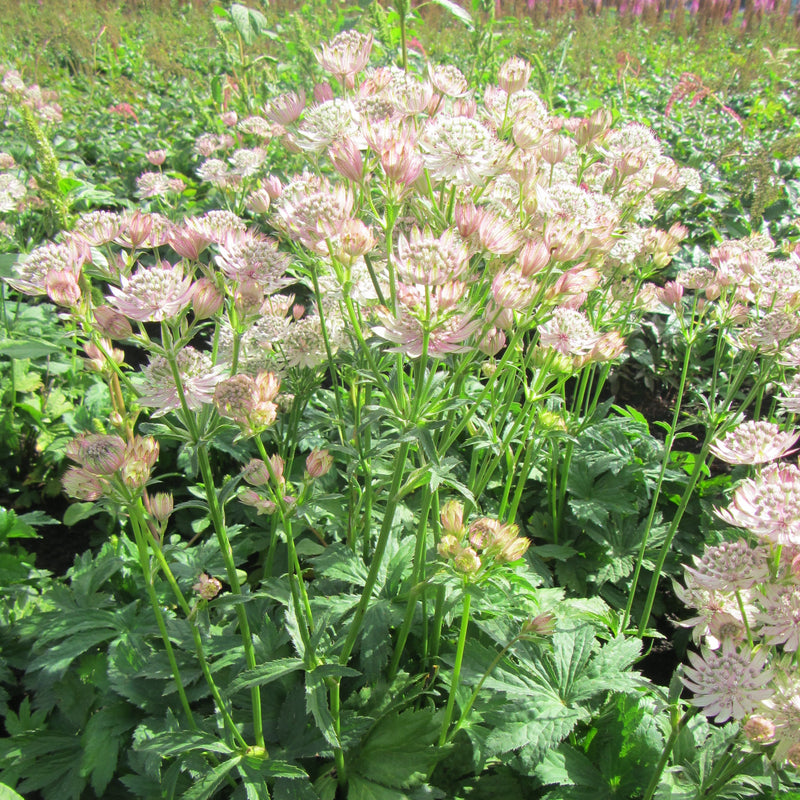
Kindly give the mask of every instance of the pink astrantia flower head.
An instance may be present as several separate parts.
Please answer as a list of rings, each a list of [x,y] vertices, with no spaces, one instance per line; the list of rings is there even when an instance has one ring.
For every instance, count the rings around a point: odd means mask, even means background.
[[[109,303],[128,319],[144,322],[149,321],[159,321],[172,318],[188,306],[191,300],[191,277],[184,277],[182,264],[172,265],[163,260],[160,265],[148,268],[140,267],[131,278],[122,277],[122,288],[109,287],[113,297],[109,299]]]
[[[111,475],[121,467],[123,462],[126,448],[125,442],[121,437],[114,435],[90,434],[82,434],[66,445],[66,455],[82,467],[92,473],[99,476],[106,476]]]
[[[767,586],[760,601],[763,610],[757,615],[758,629],[760,634],[767,638],[768,643],[772,645],[782,644],[785,651],[794,652],[800,648],[800,585],[793,583],[787,585],[773,584]]]
[[[777,424],[763,421],[748,421],[741,424],[721,438],[715,438],[710,448],[714,455],[727,463],[737,465],[766,463],[787,456],[800,435],[799,431],[781,431]]]
[[[491,131],[474,119],[439,115],[424,129],[420,142],[425,165],[434,177],[450,179],[461,185],[483,185],[489,177],[497,173],[502,166],[505,152],[500,143]]]
[[[732,503],[726,510],[717,509],[715,513],[730,525],[745,528],[757,535],[777,544],[786,545],[800,545],[800,470],[796,465],[784,464],[782,465],[769,465],[756,477],[745,481],[735,489]]]
[[[440,237],[435,237],[429,228],[421,231],[414,226],[408,240],[402,235],[398,237],[396,268],[401,281],[412,284],[440,285],[457,280],[465,273],[469,266],[469,252],[466,245],[454,229],[448,229]]]
[[[685,566],[686,572],[691,575],[697,585],[706,589],[727,592],[749,589],[767,578],[769,572],[764,548],[751,548],[744,539],[731,542],[724,542],[714,547],[707,548],[701,556],[694,556],[694,567]]]
[[[340,33],[328,42],[321,45],[321,51],[314,53],[320,66],[350,88],[354,86],[355,75],[362,71],[368,64],[373,42],[372,34],[366,35],[353,30],[348,30]]]
[[[199,410],[203,404],[212,402],[215,387],[222,377],[221,369],[213,365],[209,356],[188,345],[176,355],[177,367],[186,403],[190,410]],[[180,396],[173,375],[172,369],[167,359],[163,357],[156,357],[143,370],[144,385],[139,401],[141,405],[156,409],[154,416],[159,416],[181,407]]]
[[[572,308],[560,307],[554,310],[552,318],[546,323],[539,327],[541,346],[552,348],[558,352],[567,355],[584,355],[590,353],[598,337],[585,314]]]
[[[713,651],[703,647],[702,654],[688,653],[692,667],[687,667],[681,682],[694,693],[691,703],[700,707],[705,715],[714,718],[718,724],[731,719],[740,720],[755,710],[758,702],[771,696],[774,690],[767,686],[772,677],[770,670],[766,667],[767,651],[762,649],[754,654],[738,650],[733,642],[725,641],[720,650]]]

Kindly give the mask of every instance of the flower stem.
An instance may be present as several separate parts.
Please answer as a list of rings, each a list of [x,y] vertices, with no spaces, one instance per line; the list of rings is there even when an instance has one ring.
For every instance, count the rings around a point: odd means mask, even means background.
[[[181,704],[191,729],[196,730],[196,726],[186,694],[183,686],[183,682],[167,629],[160,603],[155,591],[153,576],[148,551],[144,522],[141,510],[135,503],[129,507],[131,526],[139,555],[139,559],[144,578],[149,600],[155,616],[157,626],[161,635]]]
[[[232,549],[225,524],[222,510],[219,503],[205,443],[199,443],[197,449],[198,460],[210,513],[218,544],[225,564],[227,577],[233,594],[241,597],[243,594],[237,572]],[[256,668],[256,661],[251,631],[243,603],[236,603],[236,611],[248,669]],[[264,748],[265,744],[264,740],[260,688],[256,685],[250,689],[253,709],[253,723],[256,746]]]
[[[446,742],[448,737],[448,731],[453,713],[456,692],[458,687],[465,646],[468,627],[471,598],[469,591],[465,588],[462,603],[462,612],[460,629],[449,693],[438,744],[441,748]]]

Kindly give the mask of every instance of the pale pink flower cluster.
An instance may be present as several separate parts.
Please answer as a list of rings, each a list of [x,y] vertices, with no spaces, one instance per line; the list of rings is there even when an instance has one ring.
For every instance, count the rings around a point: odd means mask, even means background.
[[[67,456],[78,464],[67,469],[62,479],[62,484],[67,494],[82,501],[93,501],[105,497],[126,500],[125,492],[140,492],[146,485],[159,454],[159,443],[152,437],[134,437],[127,442],[117,435],[95,434],[82,434],[67,445]]]
[[[129,319],[141,322],[170,319],[176,316],[190,304],[192,291],[190,276],[184,276],[182,264],[173,265],[165,261],[156,266],[148,268],[140,267],[134,275],[128,278],[122,275],[122,287],[110,286],[111,295],[108,299],[109,304],[121,314]]]
[[[143,199],[154,197],[165,197],[170,195],[179,194],[186,188],[185,182],[178,178],[170,178],[166,175],[160,172],[144,172],[136,180],[137,194]]]
[[[175,357],[177,373],[181,388],[176,383],[175,374],[168,358],[161,356],[155,357],[141,372],[141,393],[138,401],[143,406],[153,408],[155,417],[182,408],[181,395],[190,411],[197,411],[205,404],[212,403],[215,388],[222,378],[222,369],[218,366],[214,366],[209,355],[188,346],[180,350]]]
[[[720,438],[715,438],[710,447],[712,454],[729,464],[739,465],[746,464],[750,465],[767,463],[786,456],[792,449],[800,435],[798,431],[781,431],[778,424],[764,421],[749,421],[741,424]]]
[[[695,694],[691,701],[719,723],[732,719],[743,722],[743,732],[753,744],[774,745],[772,756],[778,762],[800,763],[800,681],[797,676],[796,655],[800,649],[800,470],[794,464],[778,463],[766,466],[755,477],[744,480],[736,488],[729,508],[715,512],[729,524],[745,529],[760,542],[754,547],[743,539],[709,547],[685,569],[684,586],[675,585],[676,595],[689,607],[696,609],[697,615],[682,624],[693,629],[693,641],[702,643],[701,654],[690,653],[691,667],[686,668],[682,682]],[[743,423],[714,446],[717,454],[734,463],[759,463],[779,457],[795,442],[796,433],[784,433],[767,423]]]

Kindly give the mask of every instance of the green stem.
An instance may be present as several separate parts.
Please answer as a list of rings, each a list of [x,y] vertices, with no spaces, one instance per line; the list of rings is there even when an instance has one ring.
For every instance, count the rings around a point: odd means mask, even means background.
[[[179,605],[185,614],[191,629],[197,657],[204,677],[221,716],[229,731],[240,747],[248,749],[248,744],[238,730],[231,716],[216,684],[205,654],[199,629],[194,620],[195,614],[187,602],[160,547],[154,546],[153,551],[161,569]]]
[[[430,489],[426,487],[423,499],[417,531],[414,558],[414,568],[411,588],[409,592],[405,615],[401,625],[388,673],[387,682],[391,684],[398,671],[400,661],[413,621],[418,601],[418,588],[424,579],[425,554],[427,541],[428,520],[433,497]]]
[[[497,654],[485,671],[472,693],[467,703],[461,713],[449,737],[452,738],[462,726],[466,720],[485,682],[506,654],[514,644],[522,638],[522,634],[518,634]]]
[[[183,685],[183,682],[167,629],[160,603],[154,587],[154,578],[151,568],[144,528],[145,524],[141,512],[134,503],[129,507],[131,526],[139,555],[140,565],[143,573],[148,596],[166,652],[181,704],[191,730],[197,729]]]
[[[395,513],[399,499],[399,491],[405,471],[408,454],[411,446],[409,442],[402,442],[395,458],[395,466],[383,520],[360,601],[357,606],[345,641],[339,656],[340,665],[346,665],[352,652],[378,576],[386,547],[394,520]]]
[[[199,443],[197,447],[197,456],[210,513],[219,548],[223,557],[232,594],[242,598],[243,594],[237,572],[233,553],[214,483],[213,475],[205,443]],[[236,611],[248,669],[253,669],[257,666],[249,622],[243,603],[236,603]],[[263,748],[265,744],[264,739],[260,687],[255,686],[250,689],[253,709],[253,722],[256,745]]]
[[[629,621],[640,574],[646,551],[648,542],[667,469],[669,464],[680,415],[693,349],[691,345],[687,343],[679,384],[677,397],[673,413],[672,423],[666,437],[660,470],[651,501],[648,517],[644,529],[623,619],[621,630],[625,630]]]
[[[679,721],[673,725],[670,735],[664,747],[660,758],[653,773],[642,800],[651,800],[658,786],[659,782],[673,749],[678,736],[681,731],[692,717],[698,713],[700,707],[693,707],[686,711]]]
[[[467,587],[465,587],[462,603],[462,615],[455,659],[448,698],[438,744],[441,748],[448,739],[448,731],[453,712],[456,692],[458,687],[468,628],[471,597]]]

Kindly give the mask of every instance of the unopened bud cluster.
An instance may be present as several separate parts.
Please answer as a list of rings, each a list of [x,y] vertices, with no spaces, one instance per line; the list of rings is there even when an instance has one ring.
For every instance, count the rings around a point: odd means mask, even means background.
[[[530,544],[530,540],[519,535],[519,526],[486,517],[480,517],[467,526],[463,523],[463,507],[458,501],[450,500],[441,509],[440,518],[442,533],[437,549],[440,556],[450,562],[455,571],[466,576],[472,576],[494,565],[501,565],[516,561],[523,557]]]

